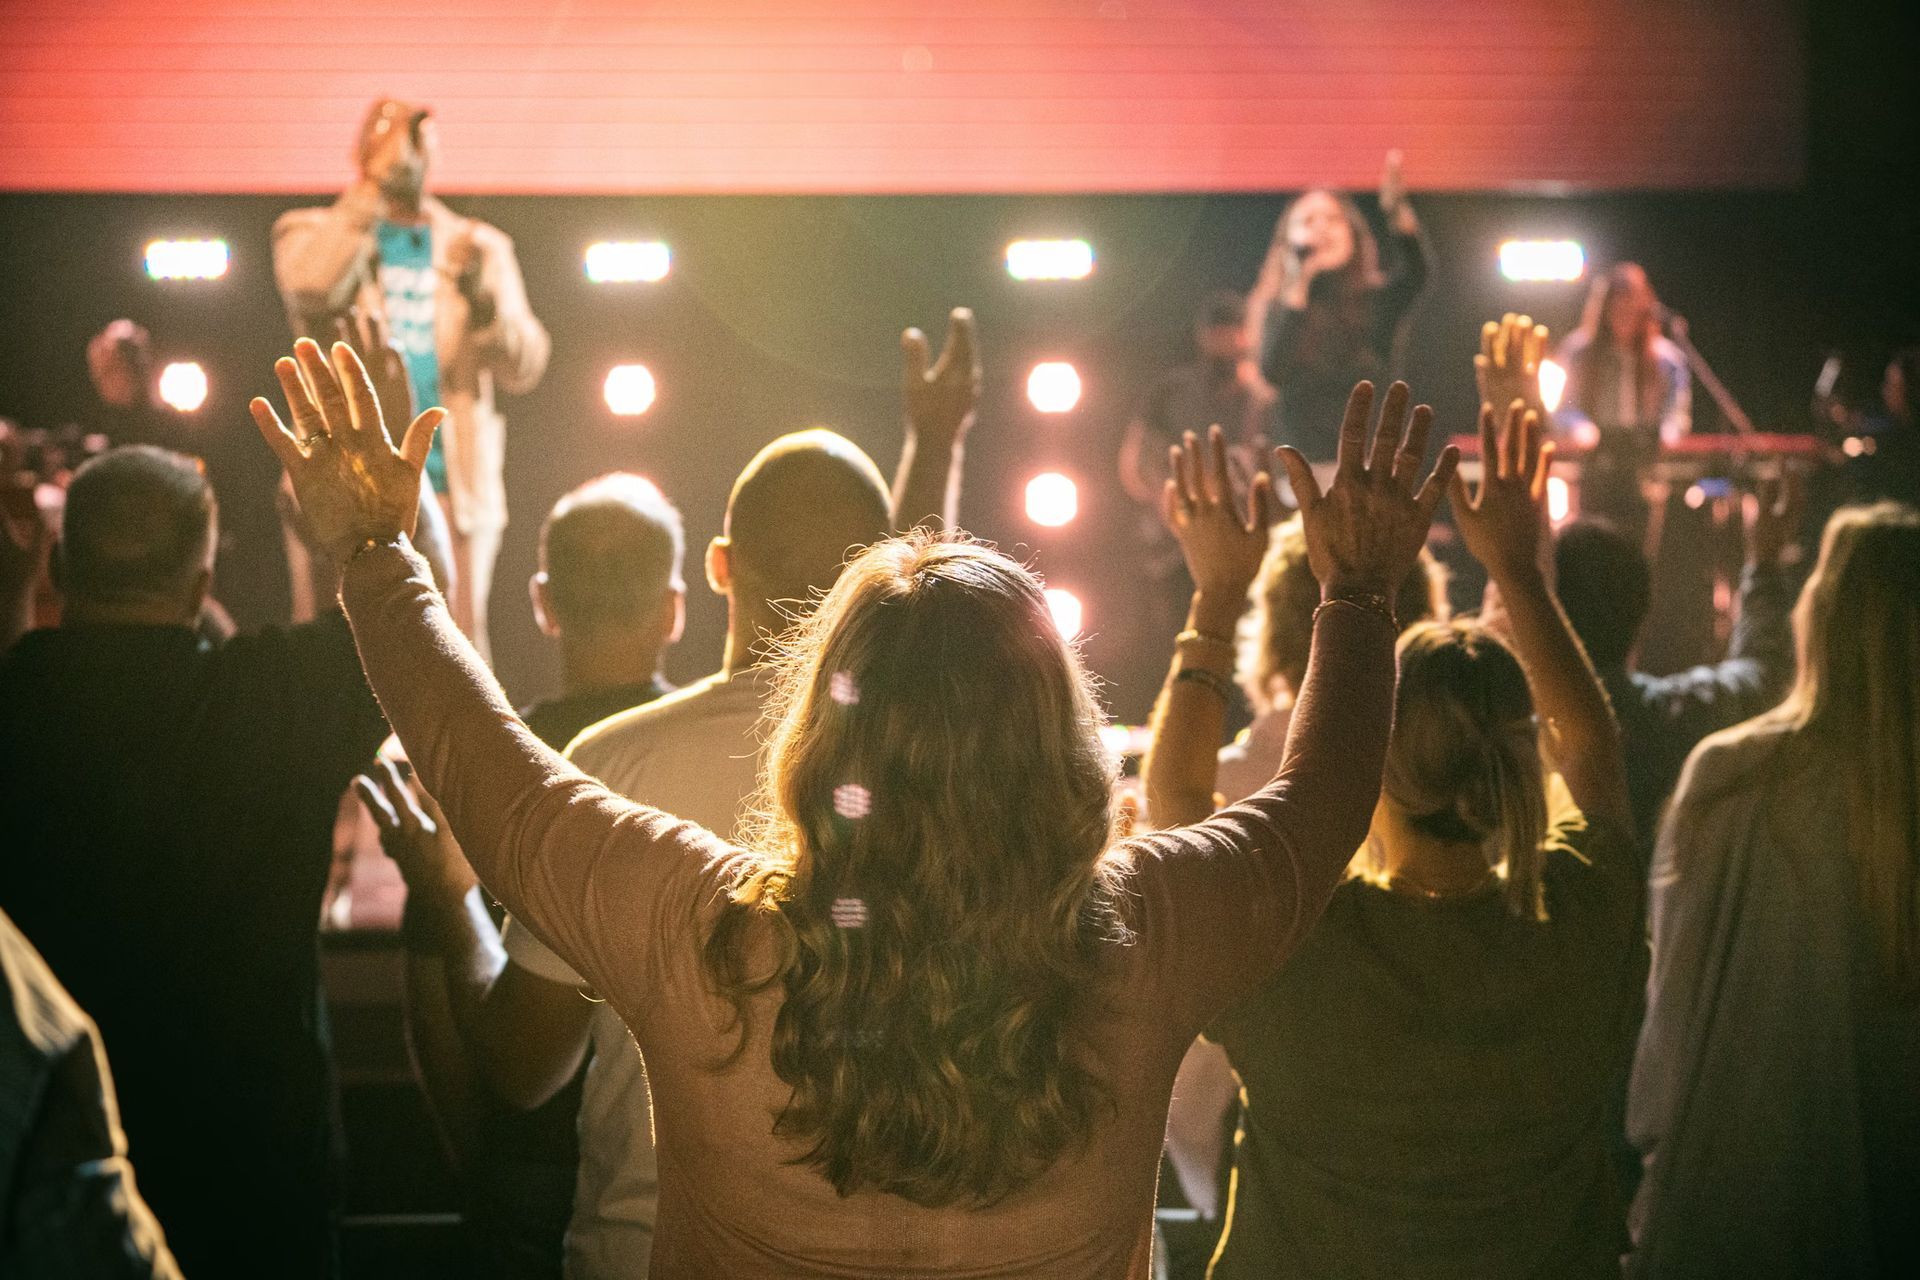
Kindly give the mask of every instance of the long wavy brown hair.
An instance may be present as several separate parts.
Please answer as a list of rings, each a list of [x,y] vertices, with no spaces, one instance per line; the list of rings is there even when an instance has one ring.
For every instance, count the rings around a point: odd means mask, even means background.
[[[774,1130],[806,1145],[797,1161],[817,1167],[840,1193],[881,1190],[927,1206],[992,1204],[1023,1188],[1084,1139],[1107,1094],[1088,1066],[1080,1037],[1106,946],[1123,935],[1110,799],[1115,768],[1098,738],[1099,708],[1075,653],[1059,636],[1036,578],[990,547],[916,532],[871,547],[851,562],[819,607],[786,639],[757,826],[704,952],[708,975],[737,1011],[744,1048],[753,998],[771,989],[784,993],[771,1035],[772,1067],[792,1091]],[[760,929],[773,933],[771,971],[751,960]]]

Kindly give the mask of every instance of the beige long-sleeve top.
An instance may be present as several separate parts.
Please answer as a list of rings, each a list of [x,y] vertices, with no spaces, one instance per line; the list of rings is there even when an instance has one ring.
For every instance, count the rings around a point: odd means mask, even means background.
[[[1273,973],[1320,914],[1366,828],[1377,794],[1391,718],[1395,637],[1386,622],[1355,608],[1328,608],[1319,619],[1288,758],[1270,787],[1194,827],[1129,840],[1131,943],[1113,945],[1102,990],[1088,992],[1087,1047],[1114,1100],[1083,1145],[1023,1191],[990,1209],[928,1208],[876,1191],[842,1197],[771,1128],[790,1091],[772,1071],[767,1042],[780,994],[766,994],[743,1054],[721,1067],[735,1041],[732,1006],[709,989],[698,952],[723,896],[722,863],[736,851],[711,831],[617,796],[548,749],[524,727],[451,622],[418,556],[378,547],[353,560],[342,592],[370,680],[396,730],[486,886],[621,1013],[646,1057],[653,1092],[660,1202],[651,1269],[656,1277],[1147,1277],[1154,1192],[1171,1085],[1182,1054],[1204,1023]]]

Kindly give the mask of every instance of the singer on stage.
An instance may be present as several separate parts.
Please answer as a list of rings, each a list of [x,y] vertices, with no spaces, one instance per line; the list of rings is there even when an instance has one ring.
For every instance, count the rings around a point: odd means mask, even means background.
[[[295,333],[330,343],[337,320],[352,310],[384,317],[386,330],[405,358],[415,404],[447,408],[426,473],[449,509],[456,560],[456,583],[449,602],[456,622],[486,656],[486,614],[490,583],[507,516],[503,468],[505,423],[494,404],[495,388],[522,394],[538,384],[549,358],[550,338],[531,310],[510,238],[490,225],[460,216],[424,190],[437,147],[434,120],[424,106],[390,99],[374,103],[362,125],[356,154],[360,176],[332,206],[288,211],[274,226],[274,272]],[[296,594],[306,576],[295,567]]]
[[[1406,197],[1397,150],[1388,154],[1378,197],[1387,230],[1383,245],[1351,199],[1328,189],[1309,190],[1292,201],[1280,217],[1248,307],[1261,374],[1279,394],[1279,437],[1317,462],[1333,460],[1346,399],[1356,380],[1392,377],[1406,316],[1429,276],[1429,259],[1413,209]]]

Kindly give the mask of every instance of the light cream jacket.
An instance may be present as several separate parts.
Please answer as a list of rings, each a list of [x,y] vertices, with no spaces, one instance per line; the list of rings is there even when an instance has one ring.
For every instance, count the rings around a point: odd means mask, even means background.
[[[498,534],[508,521],[503,472],[505,423],[495,406],[495,387],[515,395],[531,390],[543,376],[550,353],[550,336],[532,312],[510,237],[488,223],[470,223],[480,254],[483,285],[496,301],[496,317],[482,328],[470,325],[469,307],[444,264],[447,248],[470,222],[429,196],[421,203],[432,230],[433,258],[440,275],[435,307],[441,401],[449,416],[441,429],[453,523],[462,534]],[[330,339],[333,320],[354,306],[377,316],[385,307],[378,281],[375,225],[382,213],[381,197],[371,183],[361,181],[329,206],[288,211],[276,221],[273,239],[274,273],[295,334]]]

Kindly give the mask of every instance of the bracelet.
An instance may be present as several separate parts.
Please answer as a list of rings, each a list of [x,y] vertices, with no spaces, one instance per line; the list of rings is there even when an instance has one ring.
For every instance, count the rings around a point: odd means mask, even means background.
[[[1173,677],[1172,683],[1176,685],[1185,682],[1197,683],[1212,692],[1226,704],[1234,705],[1238,690],[1232,681],[1216,672],[1199,667],[1183,667]]]
[[[1232,639],[1190,628],[1177,633],[1174,641],[1176,650],[1188,645],[1211,646],[1231,654],[1237,653],[1237,646]]]
[[[372,536],[367,538],[346,557],[341,566],[342,575],[364,554],[377,548],[388,547],[397,550],[404,550],[403,535],[397,533],[382,537]]]
[[[1333,605],[1346,605],[1377,617],[1386,623],[1397,636],[1400,629],[1390,598],[1383,593],[1371,592],[1351,592],[1342,595],[1326,598],[1314,611],[1313,618],[1316,623],[1324,610]]]

